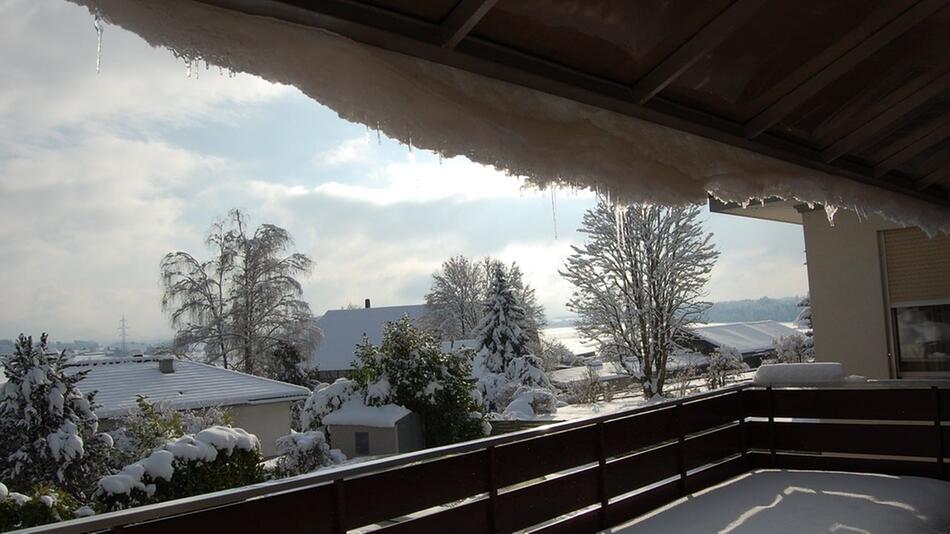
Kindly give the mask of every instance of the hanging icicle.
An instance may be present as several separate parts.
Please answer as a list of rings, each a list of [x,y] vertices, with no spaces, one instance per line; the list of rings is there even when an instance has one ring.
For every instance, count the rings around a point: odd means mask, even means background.
[[[96,73],[99,74],[100,72],[101,61],[102,39],[103,29],[100,16],[96,15],[94,18],[94,26],[97,36],[97,44],[96,67]]]
[[[556,188],[554,184],[551,184],[550,186],[552,214],[554,233],[554,240],[557,241],[558,239],[558,222],[557,215],[556,192]],[[440,156],[440,162],[441,160],[441,154]]]

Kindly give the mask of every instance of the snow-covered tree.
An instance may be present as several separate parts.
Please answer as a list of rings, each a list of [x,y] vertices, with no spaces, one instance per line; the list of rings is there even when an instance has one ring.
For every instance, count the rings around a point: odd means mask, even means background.
[[[504,373],[509,362],[513,359],[527,354],[529,340],[525,332],[526,316],[518,298],[504,271],[496,268],[492,274],[492,282],[483,306],[483,317],[476,333],[477,352],[486,351],[485,365],[488,370],[494,373]]]
[[[538,341],[540,329],[545,325],[544,309],[537,302],[534,288],[524,281],[522,271],[516,262],[509,265],[488,256],[478,260],[459,255],[446,260],[439,271],[433,274],[432,288],[426,295],[427,311],[423,319],[424,326],[439,332],[445,340],[466,339],[475,336],[484,314],[483,303],[489,298],[495,270],[499,269],[503,271],[525,312],[524,329],[530,340]]]
[[[706,371],[707,385],[710,389],[714,389],[724,387],[732,376],[733,377],[749,368],[742,358],[741,354],[736,348],[728,346],[721,346],[714,350],[709,356],[709,363]]]
[[[783,336],[773,341],[773,349],[775,353],[776,360],[781,363],[804,363],[810,361],[808,348],[806,342],[806,338],[799,334],[793,334],[788,336]]]
[[[65,373],[66,360],[65,353],[48,353],[47,334],[42,334],[39,345],[34,345],[32,338],[21,334],[17,340],[14,354],[2,358],[3,372],[8,379],[0,392],[0,480],[15,487],[26,489],[45,483],[60,487],[81,500],[96,479],[108,469],[107,457],[112,445],[111,436],[98,432],[98,420],[95,414],[95,392],[84,395],[78,387],[86,372]]]
[[[343,404],[359,393],[359,384],[349,378],[340,378],[331,384],[323,383],[316,386],[304,404],[299,417],[302,430],[323,430],[322,418],[341,408]]]
[[[169,314],[173,328],[177,328],[176,345],[183,347],[202,345],[210,361],[221,361],[225,367],[236,366],[249,373],[262,373],[265,359],[283,342],[298,348],[298,354],[309,354],[320,338],[308,304],[301,299],[302,289],[297,277],[309,273],[312,267],[311,258],[299,253],[289,253],[293,240],[285,229],[269,224],[261,225],[251,233],[241,210],[231,210],[227,219],[216,222],[205,241],[215,254],[211,260],[201,261],[184,251],[168,253],[162,261],[163,309]]]
[[[399,321],[386,324],[382,344],[378,347],[365,343],[358,348],[354,375],[368,405],[375,406],[394,404],[404,407],[420,415],[424,421],[427,446],[436,446],[478,438],[484,434],[483,419],[471,375],[471,364],[466,354],[458,352],[442,353],[440,340],[432,334],[414,327],[407,316]]]
[[[804,329],[804,357],[808,360],[815,360],[815,353],[813,331],[812,312],[810,300],[810,295],[806,295],[798,304],[800,310],[796,320],[799,329]]]
[[[323,432],[317,431],[296,432],[278,438],[276,444],[279,455],[273,473],[275,477],[285,477],[312,472],[323,467],[339,464],[346,460],[345,456],[339,449],[331,449]]]
[[[424,296],[427,308],[424,320],[426,326],[440,332],[445,339],[467,339],[478,325],[481,317],[482,291],[484,272],[479,264],[462,255],[450,257],[443,263],[440,270],[434,273],[431,290]]]
[[[619,362],[626,371],[638,379],[647,398],[662,394],[667,371],[667,362],[678,336],[688,324],[697,321],[709,304],[702,301],[705,286],[718,255],[711,241],[711,235],[704,232],[700,219],[701,211],[697,206],[666,207],[649,204],[633,204],[621,208],[601,195],[596,206],[585,213],[580,231],[588,236],[586,242],[580,247],[575,246],[561,274],[575,287],[567,307],[579,315],[577,328],[586,338],[598,342],[604,355]]]

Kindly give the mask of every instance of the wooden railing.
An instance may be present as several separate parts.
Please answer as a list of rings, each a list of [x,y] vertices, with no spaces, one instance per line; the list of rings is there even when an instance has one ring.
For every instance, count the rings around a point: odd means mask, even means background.
[[[379,523],[385,533],[504,532],[529,528],[542,532],[590,532],[617,525],[692,492],[703,489],[747,471],[762,467],[860,471],[948,478],[944,459],[950,456],[950,427],[942,425],[942,415],[950,413],[950,384],[926,385],[890,382],[859,387],[825,388],[761,388],[739,385],[678,400],[596,418],[570,422],[318,472],[302,476],[46,526],[45,531],[69,533],[105,530],[133,533],[235,529],[239,531],[337,533]]]

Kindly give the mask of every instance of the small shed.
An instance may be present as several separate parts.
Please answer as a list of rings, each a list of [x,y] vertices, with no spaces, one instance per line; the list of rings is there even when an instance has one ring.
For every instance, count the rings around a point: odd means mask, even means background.
[[[424,425],[421,416],[401,406],[393,404],[381,406],[367,406],[359,402],[350,401],[337,410],[323,417],[323,423],[327,428],[332,447],[339,449],[348,457],[389,455],[415,451],[425,448]]]

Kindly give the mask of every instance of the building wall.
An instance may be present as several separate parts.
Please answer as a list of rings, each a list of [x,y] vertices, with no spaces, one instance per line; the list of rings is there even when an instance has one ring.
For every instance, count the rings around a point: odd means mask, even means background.
[[[808,276],[811,299],[816,357],[817,361],[836,361],[844,364],[846,372],[876,378],[892,378],[888,347],[888,331],[885,296],[878,231],[897,227],[882,219],[874,217],[862,222],[853,213],[842,210],[836,215],[834,227],[830,225],[823,210],[803,214]]]
[[[402,453],[420,450],[425,448],[425,434],[423,418],[416,413],[412,413],[397,422],[398,453]]]
[[[366,432],[369,436],[369,456],[395,454],[399,452],[398,448],[397,429],[393,427],[384,428],[355,425],[329,425],[328,431],[331,448],[339,449],[349,458],[356,457],[355,432]]]
[[[291,430],[290,409],[290,401],[284,401],[265,404],[229,406],[227,410],[233,416],[233,426],[242,428],[258,437],[260,441],[262,454],[266,459],[277,455],[276,442],[277,438],[289,434]]]

